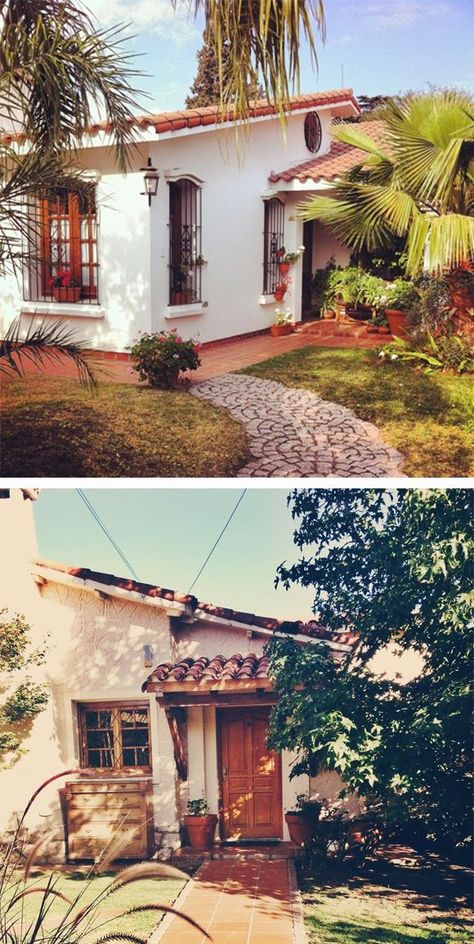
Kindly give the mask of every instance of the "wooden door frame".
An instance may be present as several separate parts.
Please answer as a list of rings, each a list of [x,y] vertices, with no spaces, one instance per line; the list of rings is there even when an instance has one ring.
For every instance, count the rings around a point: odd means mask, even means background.
[[[264,706],[256,704],[249,706],[241,706],[221,708],[216,707],[216,730],[217,752],[218,796],[219,837],[223,843],[230,840],[224,836],[225,828],[223,800],[222,753],[222,722],[225,717],[241,715],[245,716],[254,712],[264,715],[268,721],[272,706]],[[275,780],[278,789],[279,825],[279,835],[271,839],[283,840],[283,794],[281,754],[274,751],[277,763],[277,768]],[[265,840],[257,840],[260,842]]]
[[[306,290],[310,300],[311,294],[311,283],[313,274],[312,269],[312,261],[314,238],[314,220],[304,222],[303,233],[303,242],[305,246],[305,252],[303,256],[301,294],[301,316],[302,320],[311,320],[311,307],[305,306],[306,297]]]

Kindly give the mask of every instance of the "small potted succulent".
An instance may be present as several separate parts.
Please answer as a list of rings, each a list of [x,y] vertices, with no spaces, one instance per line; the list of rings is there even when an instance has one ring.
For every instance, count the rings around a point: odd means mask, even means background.
[[[50,279],[50,285],[52,289],[53,298],[59,302],[71,302],[76,303],[80,300],[81,288],[76,279],[72,277],[71,273],[67,270],[59,270],[57,274]]]
[[[408,339],[407,324],[407,318],[413,307],[416,307],[419,300],[419,293],[412,282],[400,278],[387,285],[387,295],[385,313],[389,323],[390,329],[392,335],[404,339]]]
[[[274,322],[270,327],[270,334],[274,337],[280,337],[293,333],[293,315],[290,309],[283,311],[276,307],[274,314]]]
[[[300,846],[310,841],[316,830],[320,813],[323,805],[308,795],[310,794],[299,794],[296,798],[296,804],[295,809],[286,812],[285,817],[289,832],[291,841]]]
[[[188,801],[187,806],[187,815],[184,816],[184,822],[187,832],[190,846],[195,849],[208,849],[212,847],[214,840],[215,831],[218,820],[217,815],[208,813],[208,807],[206,797]]]

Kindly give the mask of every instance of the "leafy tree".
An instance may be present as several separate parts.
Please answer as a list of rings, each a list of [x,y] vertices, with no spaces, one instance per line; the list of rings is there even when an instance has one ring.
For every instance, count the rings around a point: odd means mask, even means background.
[[[471,753],[472,577],[472,492],[466,489],[400,490],[389,492],[379,489],[350,490],[311,489],[293,492],[289,497],[293,516],[299,522],[294,540],[302,555],[296,564],[280,564],[277,580],[288,589],[295,583],[315,588],[314,611],[319,622],[333,631],[356,631],[358,641],[342,656],[321,645],[300,647],[291,641],[272,641],[270,671],[274,678],[278,699],[271,718],[271,746],[296,750],[298,759],[292,772],[314,774],[325,767],[340,772],[348,788],[364,796],[394,824],[409,824],[411,833],[464,842],[470,834]],[[372,659],[385,646],[395,646],[397,652],[417,652],[422,659],[422,669],[410,680],[377,676]]]
[[[230,78],[230,45],[225,45],[222,50],[222,81],[220,80],[218,63],[215,51],[210,40],[204,36],[204,44],[197,54],[198,66],[197,73],[186,100],[187,108],[204,107],[210,105],[219,105],[221,98],[221,85],[225,88]],[[260,82],[253,91],[252,98],[256,99],[264,97],[264,90]]]
[[[30,667],[42,665],[45,655],[44,649],[33,649],[30,639],[31,627],[22,615],[9,613],[5,608],[0,613],[0,675],[2,682],[0,690],[2,697],[0,704],[0,766],[6,754],[17,753],[21,750],[21,741],[29,731],[32,721],[44,708],[48,700],[48,696],[45,686],[34,683],[27,674]],[[23,679],[15,686],[15,678],[20,671]]]
[[[451,90],[388,100],[381,116],[384,125],[384,145],[364,132],[363,125],[338,125],[333,132],[336,138],[364,152],[364,157],[338,181],[333,184],[328,195],[315,197],[300,205],[300,215],[305,219],[319,219],[326,223],[341,241],[357,250],[364,248],[373,251],[392,244],[394,237],[402,237],[406,244],[408,274],[417,275],[424,268],[436,274],[451,270],[474,258],[474,101],[471,95]]]

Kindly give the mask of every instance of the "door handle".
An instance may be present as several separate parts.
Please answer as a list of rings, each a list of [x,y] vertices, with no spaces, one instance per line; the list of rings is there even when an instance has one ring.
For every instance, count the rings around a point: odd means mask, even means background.
[[[227,779],[227,767],[225,766],[223,766],[222,771],[223,780],[226,781]]]

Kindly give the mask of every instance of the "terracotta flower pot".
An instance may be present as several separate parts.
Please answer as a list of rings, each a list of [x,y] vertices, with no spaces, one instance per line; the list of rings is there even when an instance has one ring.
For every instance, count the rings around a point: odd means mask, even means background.
[[[195,849],[207,849],[211,848],[213,844],[215,831],[218,820],[217,814],[208,814],[203,816],[196,816],[188,815],[184,816],[184,822],[187,832],[190,846]]]
[[[286,288],[284,289],[276,289],[274,293],[274,297],[276,301],[281,302],[283,299],[286,293]]]
[[[406,326],[407,318],[407,312],[401,311],[399,310],[385,309],[385,314],[388,320],[391,334],[404,339],[408,339],[408,334]]]
[[[300,846],[302,846],[310,840],[313,834],[315,824],[314,820],[307,817],[303,814],[299,812],[290,812],[285,814],[285,820],[287,824],[291,841]]]
[[[390,333],[390,327],[385,325],[381,325],[380,327],[379,325],[378,332],[381,334],[389,335]]]
[[[54,300],[58,302],[69,302],[76,303],[80,300],[81,290],[80,286],[52,286],[52,292]]]
[[[374,325],[368,324],[366,329],[368,334],[378,334],[380,329],[377,325]]]
[[[287,274],[289,271],[290,267],[290,263],[286,262],[280,262],[279,265],[279,269],[281,274]]]
[[[270,326],[270,332],[271,336],[276,337],[284,336],[293,333],[293,328],[292,324],[283,324],[279,325],[275,324]]]
[[[333,319],[336,317],[336,313],[334,311],[330,310],[324,310],[322,314],[323,318],[327,320]]]

